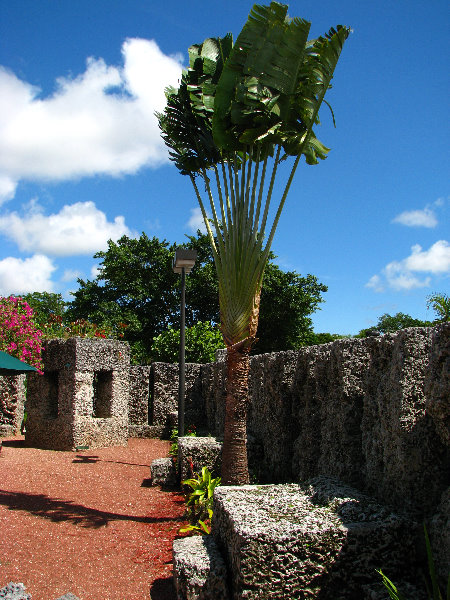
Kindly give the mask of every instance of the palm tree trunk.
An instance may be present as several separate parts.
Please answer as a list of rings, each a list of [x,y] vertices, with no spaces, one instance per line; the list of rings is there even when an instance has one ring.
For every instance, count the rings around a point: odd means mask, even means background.
[[[249,483],[249,478],[247,458],[247,416],[249,400],[249,372],[250,360],[249,355],[250,347],[238,348],[232,346],[227,348],[227,386],[224,439],[222,455],[222,485],[243,485]]]

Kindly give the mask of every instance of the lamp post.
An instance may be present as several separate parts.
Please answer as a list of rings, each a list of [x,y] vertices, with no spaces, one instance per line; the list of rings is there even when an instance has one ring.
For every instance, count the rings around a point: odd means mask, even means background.
[[[181,313],[180,336],[179,369],[178,413],[178,437],[184,436],[184,415],[185,393],[185,277],[191,270],[195,263],[197,255],[197,251],[181,248],[176,249],[173,264],[173,269],[175,273],[181,274]]]

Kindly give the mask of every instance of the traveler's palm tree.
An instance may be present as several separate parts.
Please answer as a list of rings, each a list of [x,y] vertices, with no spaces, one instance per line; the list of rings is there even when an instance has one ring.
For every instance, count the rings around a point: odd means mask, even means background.
[[[170,155],[181,173],[189,176],[201,209],[212,247],[218,277],[221,329],[227,348],[227,395],[221,481],[226,484],[243,484],[248,482],[246,431],[250,349],[256,338],[261,288],[271,245],[293,176],[302,155],[310,165],[326,157],[328,150],[316,137],[312,128],[319,123],[318,112],[330,83],[344,42],[350,33],[348,28],[340,26],[315,40],[307,41],[310,23],[300,18],[288,19],[286,6],[273,2],[268,6],[254,6],[244,27],[234,45],[230,33],[223,38],[212,38],[189,48],[189,67],[183,74],[179,88],[166,90],[167,104],[165,111],[157,115],[162,135],[170,150]],[[290,157],[293,162],[270,227],[268,220],[276,175],[282,162]]]

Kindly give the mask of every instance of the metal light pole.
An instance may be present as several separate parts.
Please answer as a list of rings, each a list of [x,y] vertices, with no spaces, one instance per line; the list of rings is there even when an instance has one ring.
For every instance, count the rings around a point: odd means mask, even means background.
[[[180,335],[179,368],[178,412],[178,437],[184,437],[185,385],[185,288],[186,276],[191,270],[195,263],[197,255],[197,251],[181,248],[177,248],[175,254],[173,265],[173,269],[175,273],[181,273],[181,312]]]

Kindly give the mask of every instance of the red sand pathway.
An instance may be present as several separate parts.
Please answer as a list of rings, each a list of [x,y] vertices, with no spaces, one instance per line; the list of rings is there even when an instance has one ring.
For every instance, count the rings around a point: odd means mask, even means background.
[[[0,458],[0,589],[10,581],[22,582],[34,600],[53,600],[70,591],[83,600],[175,600],[172,582],[172,543],[182,522],[184,503],[181,495],[148,486],[152,459],[167,456],[168,443],[159,440],[131,439],[127,448],[116,447],[75,452],[58,452],[25,447],[22,437],[4,438]]]

